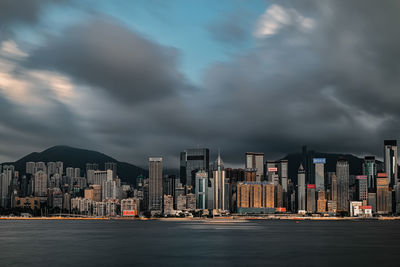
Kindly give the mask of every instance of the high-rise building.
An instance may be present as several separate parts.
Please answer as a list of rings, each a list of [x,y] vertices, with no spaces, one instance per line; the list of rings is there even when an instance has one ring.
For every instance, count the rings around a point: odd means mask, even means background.
[[[297,180],[298,186],[298,195],[297,193],[298,200],[297,207],[299,211],[305,211],[306,209],[306,192],[305,175],[305,171],[302,164],[301,164],[298,171],[298,182]]]
[[[368,196],[368,176],[366,175],[359,175],[355,178],[357,178],[357,184],[358,200],[363,202],[363,206],[367,204]]]
[[[74,172],[74,168],[72,167],[67,167],[66,170],[66,176],[70,178],[73,178],[75,174]]]
[[[46,164],[43,162],[36,162],[35,165],[35,172],[42,171],[46,173],[47,171]]]
[[[26,174],[34,174],[35,172],[35,162],[26,162]]]
[[[59,161],[57,161],[56,164],[56,171],[61,177],[63,174],[63,162]]]
[[[102,200],[113,200],[118,199],[118,186],[116,182],[117,181],[109,178],[111,177],[107,177],[107,180],[102,182]],[[111,172],[113,172],[109,169],[106,171]]]
[[[34,176],[34,195],[39,197],[43,197],[47,196],[47,175],[45,171],[39,170],[41,171],[36,172]]]
[[[385,171],[387,175],[389,186],[392,186],[398,183],[398,165],[397,156],[398,158],[397,151],[397,141],[395,140],[384,140],[384,161]]]
[[[317,196],[318,194],[317,203],[317,212],[320,213],[324,213],[326,212],[327,202],[324,191],[318,191]]]
[[[163,159],[160,157],[156,157],[152,158],[149,158],[149,209],[152,211],[161,211],[162,207],[162,181],[163,163]]]
[[[367,180],[368,188],[373,189],[377,188],[376,187],[376,181],[377,167],[376,163],[375,158],[374,156],[365,156],[363,166],[363,175],[365,175],[367,176]]]
[[[3,172],[1,173],[0,174],[0,207],[5,208],[7,208],[9,205],[9,199],[11,180],[11,176],[6,174],[7,173]]]
[[[190,185],[194,187],[195,183],[195,175],[197,171],[202,170],[209,172],[209,149],[205,148],[196,148],[192,149],[188,149],[182,152],[180,156],[180,172],[181,182],[185,185]]]
[[[288,160],[281,160],[279,166],[279,174],[281,182],[282,187],[284,194],[287,192],[288,192]]]
[[[56,163],[54,162],[47,162],[47,173],[49,178],[54,174],[56,173]]]
[[[279,177],[278,172],[280,164],[280,163],[281,162],[268,160],[267,162],[266,160],[266,176],[265,178],[268,182],[273,183],[279,182]]]
[[[337,186],[337,198],[338,196],[337,205],[337,211],[340,212],[348,212],[349,206],[349,165],[346,159],[339,159],[337,162],[336,166]]]
[[[224,166],[219,153],[218,153],[218,157],[215,164],[216,164],[216,170],[213,171],[214,189],[214,209],[225,210],[225,175]]]
[[[245,181],[250,182],[255,182],[257,178],[256,177],[256,170],[254,169],[245,169]]]
[[[264,173],[264,153],[252,152],[246,152],[246,161],[245,168],[248,169],[255,169],[256,171],[256,181],[260,181],[263,179]]]
[[[114,180],[117,176],[117,163],[115,162],[106,162],[105,165],[105,171],[110,170],[114,171],[113,172],[113,178]]]
[[[93,184],[102,185],[104,181],[112,180],[113,175],[112,170],[108,170],[106,171],[93,171],[93,173],[92,175],[92,171],[89,171],[90,176],[88,179],[89,184]],[[89,178],[90,178],[91,181],[92,182],[89,182]]]
[[[314,158],[313,161],[315,171],[314,178],[315,176],[315,181],[316,191],[325,191],[325,181],[324,166],[326,163],[326,159],[324,158]]]
[[[249,214],[260,213],[274,213],[275,209],[274,195],[275,195],[274,189],[274,185],[265,181],[263,182],[239,182],[237,185],[237,209],[238,213],[245,213]]]
[[[196,204],[196,208],[199,209],[207,209],[207,203],[208,199],[207,195],[208,191],[208,172],[204,171],[198,171],[195,176],[196,182],[195,186]]]
[[[386,173],[379,173],[378,172],[376,181],[377,183],[377,188],[376,199],[377,205],[376,210],[377,208],[377,213],[382,214],[388,214],[390,211],[390,205],[391,200],[389,194],[389,178],[388,178]]]
[[[168,214],[172,212],[174,209],[174,199],[172,195],[168,195],[164,194],[163,199],[163,212],[164,214]]]
[[[80,168],[74,168],[74,177],[73,175],[74,179],[76,177],[80,177]]]
[[[308,213],[315,213],[316,209],[316,188],[315,184],[307,184],[307,205],[306,209]]]

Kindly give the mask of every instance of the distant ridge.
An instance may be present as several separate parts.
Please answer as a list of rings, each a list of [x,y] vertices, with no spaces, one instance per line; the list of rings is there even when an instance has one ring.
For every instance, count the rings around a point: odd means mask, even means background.
[[[99,152],[95,151],[71,147],[69,146],[53,146],[41,152],[33,152],[15,162],[9,162],[3,164],[12,164],[21,173],[25,173],[26,162],[41,162],[60,161],[64,162],[64,173],[66,167],[73,167],[80,168],[83,173],[86,169],[86,163],[98,163],[100,169],[104,169],[104,163],[109,162],[117,162],[117,173],[123,182],[128,182],[132,184],[136,184],[136,177],[139,175],[143,175],[147,176],[147,170],[125,162],[121,162],[111,157]]]

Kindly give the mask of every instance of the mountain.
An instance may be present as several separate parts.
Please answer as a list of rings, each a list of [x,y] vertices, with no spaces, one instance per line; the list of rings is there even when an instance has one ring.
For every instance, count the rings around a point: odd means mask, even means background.
[[[350,175],[358,175],[362,174],[362,166],[364,159],[355,156],[350,154],[344,154],[328,153],[316,152],[312,151],[312,158],[326,158],[325,172],[336,172],[336,163],[338,159],[346,159],[349,163],[349,169]],[[284,159],[288,160],[288,173],[289,177],[295,181],[297,181],[297,177],[298,169],[303,160],[302,153],[292,153],[283,158]],[[377,160],[378,164],[382,162]]]
[[[6,164],[12,164],[21,173],[25,173],[26,162],[39,162],[62,161],[64,164],[64,173],[66,167],[80,168],[82,172],[86,170],[86,163],[98,163],[100,169],[104,169],[104,163],[109,162],[117,162],[117,173],[123,182],[128,182],[132,184],[136,184],[136,177],[139,175],[147,176],[148,171],[144,169],[128,163],[120,162],[113,158],[102,153],[94,151],[70,147],[68,146],[55,146],[40,152],[34,152],[22,158],[15,162],[3,163]]]

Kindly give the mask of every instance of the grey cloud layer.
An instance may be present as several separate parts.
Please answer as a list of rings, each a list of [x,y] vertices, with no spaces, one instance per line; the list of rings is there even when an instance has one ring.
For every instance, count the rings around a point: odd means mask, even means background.
[[[175,48],[164,47],[148,40],[133,32],[120,23],[110,18],[105,17],[91,18],[87,24],[77,25],[68,29],[60,36],[49,37],[46,46],[42,47],[35,51],[30,59],[30,66],[42,68],[53,68],[70,75],[79,82],[86,83],[97,88],[107,90],[110,95],[128,103],[135,103],[177,94],[179,90],[184,90],[190,87],[185,85],[184,76],[177,70],[178,52]]]
[[[104,93],[104,100],[114,109],[102,111],[92,117],[90,130],[77,128],[81,135],[89,138],[93,135],[101,135],[101,150],[119,158],[144,165],[147,156],[160,154],[167,157],[168,166],[176,167],[178,152],[185,148],[200,145],[214,149],[221,148],[224,153],[224,161],[234,163],[243,162],[243,152],[248,151],[264,151],[268,157],[274,158],[299,149],[302,144],[308,144],[319,150],[337,152],[372,153],[380,155],[383,138],[395,138],[399,136],[400,117],[398,105],[400,101],[399,80],[399,39],[400,19],[396,12],[400,8],[397,1],[355,1],[301,1],[277,3],[313,19],[316,25],[310,32],[303,32],[295,25],[285,25],[274,35],[257,41],[256,47],[245,53],[233,57],[231,61],[214,64],[205,74],[202,87],[196,89],[187,82],[179,70],[179,53],[174,49],[156,44],[110,18],[98,17],[83,24],[67,29],[61,36],[50,36],[44,46],[31,53],[27,66],[37,68],[50,68],[69,75],[77,82],[92,86],[92,94]],[[66,144],[72,139],[68,136],[60,135],[59,140]],[[73,123],[66,121],[66,128]],[[233,29],[232,36],[238,34]],[[92,143],[89,148],[97,148]]]

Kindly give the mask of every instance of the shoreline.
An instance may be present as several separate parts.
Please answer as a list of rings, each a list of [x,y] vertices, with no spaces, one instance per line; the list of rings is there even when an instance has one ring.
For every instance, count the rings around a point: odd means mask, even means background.
[[[355,217],[306,217],[284,216],[271,216],[267,217],[259,216],[235,216],[225,217],[203,218],[190,218],[186,217],[182,218],[172,217],[167,218],[163,217],[159,218],[143,218],[121,217],[62,217],[57,216],[53,217],[0,217],[0,220],[84,220],[107,221],[112,220],[135,221],[156,221],[193,222],[231,222],[229,223],[236,222],[261,221],[279,220],[290,221],[389,221],[400,220],[400,216],[392,217],[373,217],[369,218]]]

